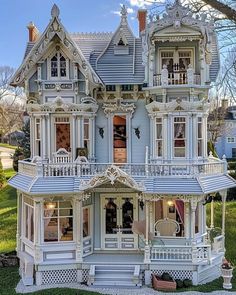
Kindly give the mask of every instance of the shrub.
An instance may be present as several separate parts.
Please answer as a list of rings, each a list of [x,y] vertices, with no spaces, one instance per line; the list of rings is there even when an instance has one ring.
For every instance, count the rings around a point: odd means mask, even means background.
[[[16,171],[18,171],[18,160],[23,160],[24,158],[24,154],[22,148],[17,148],[15,151],[14,155],[13,156],[13,169]]]
[[[184,279],[183,282],[184,287],[191,287],[193,285],[192,280],[188,279]]]
[[[168,281],[173,281],[172,277],[168,274],[170,273],[164,272],[161,277],[163,279],[161,280]]]
[[[183,281],[179,279],[174,280],[176,281],[177,288],[183,288],[184,286]]]

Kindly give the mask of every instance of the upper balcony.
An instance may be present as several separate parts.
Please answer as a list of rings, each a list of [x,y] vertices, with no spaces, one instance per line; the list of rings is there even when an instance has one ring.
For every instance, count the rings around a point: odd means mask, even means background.
[[[130,176],[133,177],[142,177],[146,178],[167,177],[192,178],[201,176],[214,175],[222,175],[227,172],[226,166],[226,162],[215,158],[209,158],[208,162],[202,163],[167,163],[157,163],[147,164],[143,163],[139,164],[133,163],[120,164],[108,163],[93,163],[77,161],[63,162],[50,162],[47,160],[35,162],[27,161],[28,160],[19,161],[19,173],[35,177],[35,176],[48,177],[64,177],[68,176],[83,177],[90,177],[104,173],[110,166],[114,165]]]
[[[174,64],[173,68],[170,72],[165,64],[162,70],[161,69],[161,74],[154,74],[153,79],[153,86],[169,87],[174,85],[177,86],[177,85],[193,87],[191,86],[196,85],[201,85],[201,78],[200,74],[195,74],[193,69],[190,64],[188,68],[189,69],[185,70],[180,69],[180,68],[179,64]]]

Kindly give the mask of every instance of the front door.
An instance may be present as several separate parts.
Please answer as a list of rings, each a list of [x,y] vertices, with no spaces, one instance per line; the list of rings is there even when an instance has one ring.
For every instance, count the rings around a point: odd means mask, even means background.
[[[111,250],[114,249],[125,250],[130,249],[132,250],[137,249],[137,235],[132,232],[132,224],[133,220],[137,220],[137,199],[135,195],[126,194],[119,195],[113,194],[115,195],[110,195],[102,196],[101,208],[102,212],[102,224],[102,249],[107,249]]]

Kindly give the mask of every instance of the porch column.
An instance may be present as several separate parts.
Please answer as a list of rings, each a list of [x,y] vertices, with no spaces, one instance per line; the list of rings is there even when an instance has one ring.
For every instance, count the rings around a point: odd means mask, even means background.
[[[210,227],[211,229],[214,228],[214,198],[212,198],[211,205],[211,213],[210,217],[211,215],[210,223]]]
[[[185,209],[184,213],[185,211],[184,224],[185,222],[184,226],[185,238],[188,239],[190,238],[190,229],[189,231],[190,227],[189,229],[190,221],[190,217],[189,219],[190,211],[189,213],[190,209],[190,205],[189,201],[185,203],[185,208],[183,209]]]
[[[223,244],[223,250],[225,247],[225,222],[226,206],[227,190],[223,190],[222,192],[221,190],[221,194],[220,192],[222,199],[222,228]]]
[[[35,252],[35,263],[37,264],[42,262],[43,260],[43,253],[40,246],[41,242],[41,236],[44,232],[44,230],[42,230],[41,215],[41,211],[43,207],[42,205],[43,203],[44,202],[36,200],[34,204],[35,204],[34,209],[34,234]]]
[[[146,206],[146,211],[145,213],[146,217],[145,221],[146,219],[146,225],[145,234],[146,232],[145,239],[145,248],[144,259],[144,263],[148,264],[151,263],[150,256],[150,252],[149,237],[148,238],[149,234],[149,201],[147,201],[145,202]]]
[[[74,231],[75,238],[74,238],[76,245],[76,262],[83,262],[83,258],[82,239],[82,217],[83,219],[82,212],[82,202],[78,196],[74,198],[74,211],[73,215],[74,219]]]
[[[22,193],[19,193],[19,191],[17,191],[17,224],[16,241],[16,250],[18,254],[20,250],[21,251],[22,251],[21,247],[21,243],[22,227],[23,222],[22,221],[22,212],[23,208],[22,203],[23,200]]]
[[[48,114],[47,117],[47,134],[48,138],[47,147],[47,155],[50,160],[51,158],[51,142],[52,138],[51,133],[51,114]]]
[[[190,201],[191,207],[191,239],[193,244],[195,244],[195,230],[196,220],[196,216],[197,200],[195,199],[191,199],[191,203]]]

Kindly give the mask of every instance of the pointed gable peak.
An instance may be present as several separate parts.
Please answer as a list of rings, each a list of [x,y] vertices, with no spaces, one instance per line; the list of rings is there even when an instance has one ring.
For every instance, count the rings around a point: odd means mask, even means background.
[[[57,5],[55,4],[52,6],[51,13],[52,18],[58,18],[60,14],[60,11]]]
[[[127,9],[125,5],[122,5],[121,8],[121,13],[120,11],[121,17],[121,25],[127,25],[127,17],[128,13]]]

